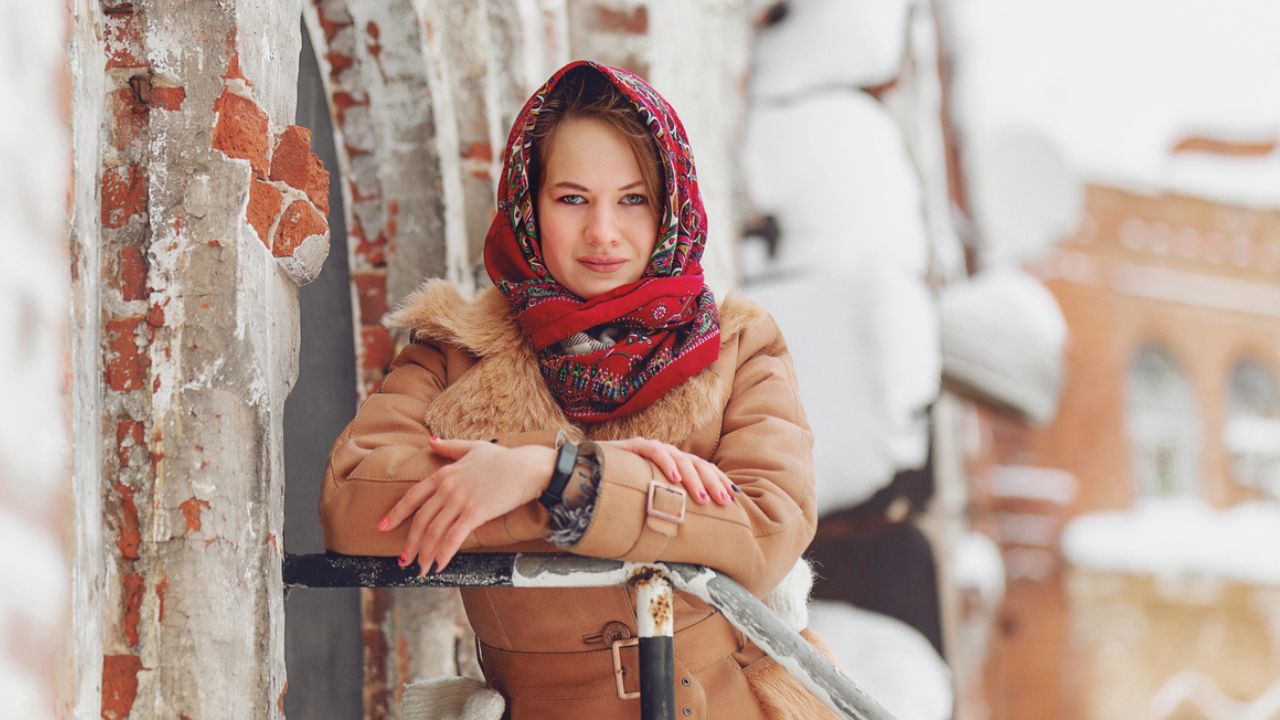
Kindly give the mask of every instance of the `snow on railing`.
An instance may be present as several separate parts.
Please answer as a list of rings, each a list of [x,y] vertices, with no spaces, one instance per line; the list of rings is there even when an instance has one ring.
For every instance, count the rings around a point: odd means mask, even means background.
[[[644,720],[675,719],[672,606],[674,589],[688,593],[716,608],[737,628],[836,713],[849,720],[893,720],[893,716],[859,688],[769,608],[734,581],[706,567],[679,563],[635,563],[558,554],[491,554],[469,553],[458,555],[444,571],[419,578],[414,571],[399,567],[393,558],[347,556],[335,554],[284,555],[283,571],[284,587],[334,588],[339,587],[504,587],[524,588],[633,586],[637,591],[637,628],[639,633],[641,716]]]

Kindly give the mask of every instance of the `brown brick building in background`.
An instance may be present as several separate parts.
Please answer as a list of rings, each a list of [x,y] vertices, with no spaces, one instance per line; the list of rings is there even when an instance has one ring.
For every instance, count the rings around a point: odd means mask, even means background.
[[[1062,533],[1077,516],[1107,511],[1130,512],[1153,503],[1199,499],[1209,517],[1245,502],[1280,502],[1280,217],[1276,210],[1232,206],[1206,199],[1090,185],[1079,228],[1031,268],[1059,301],[1070,329],[1065,386],[1056,420],[1036,430],[993,412],[979,409],[969,452],[973,525],[997,540],[1004,558],[1008,585],[987,667],[986,695],[992,718],[1211,718],[1252,705],[1253,717],[1280,717],[1280,588],[1235,577],[1078,567],[1063,556]],[[1179,146],[1179,151],[1223,154],[1213,147]],[[1275,547],[1254,547],[1250,552],[1275,554]]]

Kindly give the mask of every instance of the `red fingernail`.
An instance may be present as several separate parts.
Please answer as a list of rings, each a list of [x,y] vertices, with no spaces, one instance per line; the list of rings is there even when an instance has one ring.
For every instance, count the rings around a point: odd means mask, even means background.
[[[399,557],[398,562],[401,567],[405,566],[408,561],[406,556],[403,552]]]
[[[699,491],[699,498],[704,501],[708,500],[708,494],[704,491]]]
[[[432,435],[430,439],[432,440],[430,441],[439,441],[440,439],[438,436]]]
[[[677,471],[673,471],[674,478],[674,482],[678,482],[677,483],[681,482],[681,476],[679,472]]]
[[[377,527],[379,531],[385,531],[389,525],[389,518],[385,517],[380,520]]]

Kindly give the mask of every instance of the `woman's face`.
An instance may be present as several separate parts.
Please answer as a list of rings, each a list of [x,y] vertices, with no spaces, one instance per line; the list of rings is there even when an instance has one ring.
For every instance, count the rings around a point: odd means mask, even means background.
[[[656,241],[657,219],[653,210],[656,199],[648,196],[636,158],[622,133],[598,118],[571,117],[562,120],[548,139],[550,151],[544,162],[545,174],[536,198],[542,253],[548,270],[561,285],[585,300],[640,278],[647,266]]]

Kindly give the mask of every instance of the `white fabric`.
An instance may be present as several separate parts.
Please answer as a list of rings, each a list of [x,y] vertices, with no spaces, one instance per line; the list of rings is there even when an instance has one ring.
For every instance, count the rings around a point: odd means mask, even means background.
[[[505,709],[505,702],[501,695],[481,681],[470,678],[451,676],[440,676],[418,680],[406,685],[403,695],[401,716],[406,720],[500,720]]]
[[[811,568],[805,559],[799,558],[792,569],[765,599],[765,604],[782,618],[794,630],[799,632],[808,627],[808,599],[813,583],[813,576]]]

